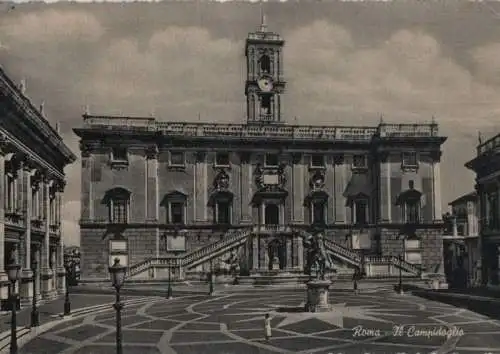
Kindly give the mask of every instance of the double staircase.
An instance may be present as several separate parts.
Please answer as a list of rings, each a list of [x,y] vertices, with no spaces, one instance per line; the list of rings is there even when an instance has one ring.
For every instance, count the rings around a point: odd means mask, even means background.
[[[179,273],[188,271],[202,264],[210,261],[239,248],[242,245],[246,243],[251,235],[257,233],[270,230],[262,230],[258,227],[248,227],[246,228],[230,230],[225,234],[223,239],[200,248],[181,256],[172,256],[152,257],[133,265],[128,268],[128,277],[134,278],[154,268],[166,268],[179,269]],[[419,267],[393,256],[369,256],[363,257],[355,251],[345,247],[325,237],[324,241],[327,252],[334,258],[339,260],[350,268],[357,267],[363,268],[368,276],[380,277],[393,275],[397,275],[400,268],[406,276],[418,277],[422,276],[422,269]],[[296,230],[302,238],[306,238],[312,236],[304,230]]]
[[[237,248],[246,242],[253,231],[252,228],[246,228],[228,231],[222,240],[197,249],[182,256],[174,256],[152,257],[129,267],[128,272],[128,277],[134,277],[154,267],[168,267],[184,269],[184,270],[192,268],[216,258]]]

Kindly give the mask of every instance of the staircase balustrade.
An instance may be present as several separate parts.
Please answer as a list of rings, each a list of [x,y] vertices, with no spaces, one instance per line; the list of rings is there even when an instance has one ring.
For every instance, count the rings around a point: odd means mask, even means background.
[[[175,256],[167,256],[148,258],[128,268],[128,276],[133,276],[153,266],[185,267],[200,259],[201,259],[211,254],[221,250],[232,244],[239,242],[247,237],[253,230],[246,228],[245,229],[233,230],[229,231],[224,239],[193,251],[181,257]]]

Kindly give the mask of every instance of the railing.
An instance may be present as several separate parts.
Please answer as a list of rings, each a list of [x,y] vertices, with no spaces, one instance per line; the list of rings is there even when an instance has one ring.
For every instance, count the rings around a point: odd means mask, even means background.
[[[247,38],[250,39],[258,40],[262,39],[271,40],[281,41],[282,39],[279,34],[278,34],[271,32],[258,32],[254,33],[249,33]]]
[[[228,232],[228,236],[225,236],[223,240],[213,243],[201,248],[194,251],[186,255],[182,260],[181,265],[184,266],[188,265],[194,261],[202,258],[212,253],[220,250],[226,247],[231,244],[241,241],[247,238],[252,231],[251,229],[241,229],[237,230],[232,230]]]
[[[405,138],[412,137],[438,137],[438,125],[434,123],[428,124],[389,124],[381,123],[378,127],[378,135],[382,138],[386,138],[401,137]]]
[[[255,225],[253,228],[253,232],[258,233],[265,233],[284,232],[292,232],[292,231],[291,227],[286,225],[272,224],[265,224],[261,225]]]
[[[334,242],[329,240],[325,240],[325,246],[330,250],[352,261],[357,264],[361,264],[361,258],[357,253],[342,246]]]
[[[112,130],[119,129],[157,131],[167,136],[177,136],[188,137],[192,136],[205,137],[214,137],[221,136],[239,138],[270,138],[294,139],[333,141],[331,140],[369,142],[376,135],[382,138],[405,137],[403,138],[438,137],[438,125],[434,123],[428,124],[390,124],[382,123],[375,127],[352,127],[330,126],[290,125],[281,125],[223,124],[176,122],[158,122],[152,117],[130,117],[94,116],[84,115],[84,129],[107,129]],[[265,117],[271,119],[271,114]]]
[[[232,230],[227,233],[224,239],[193,251],[183,256],[166,256],[149,258],[143,261],[129,267],[128,272],[128,276],[133,276],[153,266],[185,267],[200,259],[224,249],[225,248],[230,245],[245,240],[252,231],[251,229],[245,228],[247,229]]]
[[[500,134],[497,135],[489,139],[483,143],[477,146],[477,155],[481,155],[489,151],[491,151],[496,150],[499,146],[500,148]]]

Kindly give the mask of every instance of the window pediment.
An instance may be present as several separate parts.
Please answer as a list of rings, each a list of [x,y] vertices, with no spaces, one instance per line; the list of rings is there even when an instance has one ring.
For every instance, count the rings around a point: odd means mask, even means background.
[[[209,205],[213,206],[217,203],[219,202],[223,202],[232,203],[234,196],[232,192],[226,191],[217,191],[213,193],[212,193],[209,199]]]
[[[320,190],[316,190],[318,191],[313,191],[307,195],[307,196],[305,199],[305,204],[309,204],[313,202],[327,202],[329,197],[328,193],[324,191]]]
[[[396,205],[413,204],[419,202],[421,199],[422,194],[420,191],[413,189],[409,189],[399,194],[397,199],[396,201]]]
[[[116,187],[106,191],[106,192],[103,199],[103,203],[107,203],[111,200],[129,200],[131,195],[131,193],[128,189],[121,187]]]
[[[166,206],[170,202],[175,202],[184,203],[187,199],[187,194],[182,191],[178,190],[177,190],[166,193],[161,203],[159,204],[162,206]]]

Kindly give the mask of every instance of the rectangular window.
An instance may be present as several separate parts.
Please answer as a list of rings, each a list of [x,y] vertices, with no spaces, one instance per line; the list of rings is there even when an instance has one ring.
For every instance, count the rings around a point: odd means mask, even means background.
[[[170,151],[169,156],[169,166],[176,167],[184,167],[185,165],[185,156],[184,152],[180,151]]]
[[[111,222],[113,223],[122,224],[126,224],[127,222],[127,207],[128,202],[125,200],[115,200],[111,201]]]
[[[402,162],[403,166],[408,167],[417,167],[418,165],[416,152],[403,152],[402,157]]]
[[[493,192],[488,195],[488,225],[490,229],[497,229],[499,225],[498,204],[498,194],[495,192]]]
[[[366,155],[354,155],[353,158],[353,166],[352,164],[353,169],[366,169],[367,167],[367,160]]]
[[[323,168],[325,165],[325,160],[324,155],[318,154],[313,154],[311,157],[311,167],[314,168]]]
[[[359,199],[354,202],[354,223],[358,225],[364,225],[368,223],[368,201],[365,199]]]
[[[117,162],[127,162],[128,160],[128,153],[127,148],[119,147],[114,147],[112,150],[112,161]]]
[[[269,153],[265,155],[265,166],[268,167],[278,167],[279,165],[279,159],[277,154],[275,154]]]
[[[420,203],[417,201],[407,202],[404,205],[404,221],[407,223],[415,224],[420,222]]]
[[[6,177],[6,187],[5,206],[6,212],[11,213],[15,212],[15,203],[16,185],[14,176],[11,174],[7,174]]]
[[[217,202],[216,207],[216,220],[218,224],[229,224],[231,223],[230,214],[230,204],[227,202]]]
[[[324,224],[325,222],[325,206],[323,202],[313,202],[312,207],[312,220],[313,224]]]
[[[229,167],[230,165],[230,160],[229,153],[221,152],[217,152],[216,155],[216,167]]]
[[[184,224],[184,203],[178,202],[171,202],[170,205],[170,220],[169,220],[171,224]]]

